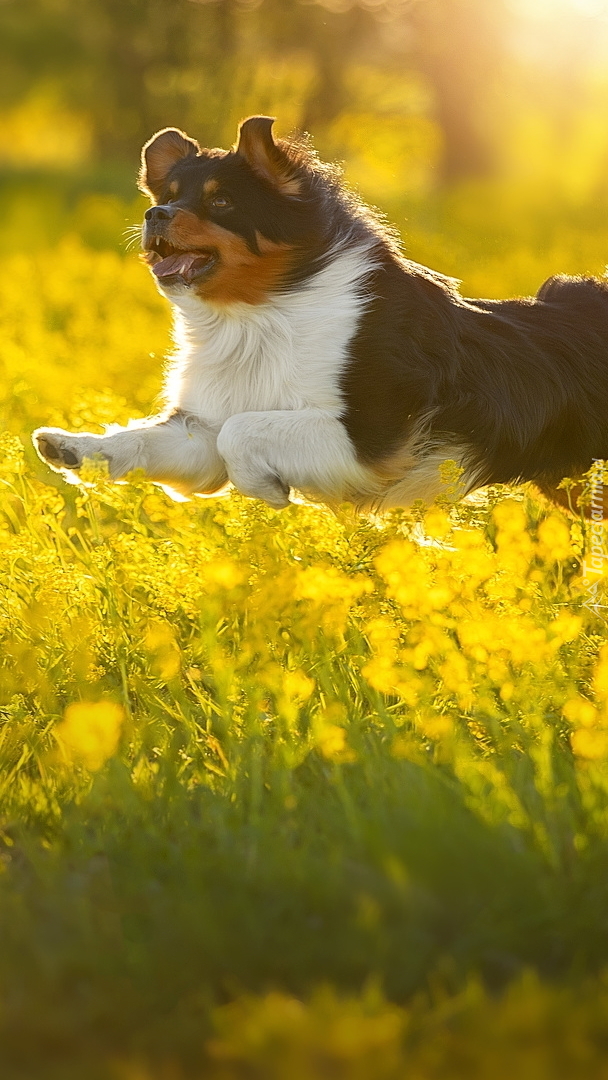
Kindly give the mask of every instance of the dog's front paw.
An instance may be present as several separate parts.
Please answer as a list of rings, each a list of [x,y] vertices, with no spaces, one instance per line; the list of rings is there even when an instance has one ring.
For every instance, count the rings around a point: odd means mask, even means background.
[[[80,467],[81,459],[73,445],[73,437],[59,429],[41,428],[33,432],[32,439],[34,446],[42,460],[57,469],[69,468],[76,469]]]
[[[89,435],[76,435],[57,428],[39,428],[32,434],[32,440],[35,448],[43,461],[57,471],[68,471],[73,472],[79,470],[85,458],[91,458],[99,454],[99,440]]]
[[[269,471],[260,472],[254,475],[249,471],[236,470],[230,477],[234,486],[244,495],[264,501],[274,509],[283,509],[290,505],[290,489],[277,474]]]
[[[274,509],[283,509],[290,504],[290,486],[271,462],[264,431],[260,434],[256,427],[258,420],[257,414],[252,423],[249,414],[237,414],[225,422],[218,436],[217,449],[225,463],[230,481],[242,494],[264,501]]]

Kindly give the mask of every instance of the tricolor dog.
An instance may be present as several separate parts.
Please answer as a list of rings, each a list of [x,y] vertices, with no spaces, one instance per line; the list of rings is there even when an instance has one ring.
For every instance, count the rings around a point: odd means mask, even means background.
[[[455,459],[461,468],[462,494],[489,483],[533,481],[552,498],[562,477],[581,475],[595,459],[608,457],[608,284],[604,279],[554,277],[533,298],[502,301],[464,299],[454,281],[405,259],[395,234],[342,184],[337,169],[322,163],[304,143],[273,138],[273,119],[257,115],[242,122],[233,150],[207,149],[173,127],[157,133],[143,148],[140,186],[151,199],[141,233],[145,258],[159,288],[174,306],[176,350],[168,370],[163,413],[101,436],[41,427],[33,435],[40,456],[54,469],[76,476],[84,459],[102,455],[116,481],[134,470],[185,495],[217,492],[228,484],[279,509],[286,506],[294,489],[315,500],[379,509],[432,501],[443,488],[442,463]]]

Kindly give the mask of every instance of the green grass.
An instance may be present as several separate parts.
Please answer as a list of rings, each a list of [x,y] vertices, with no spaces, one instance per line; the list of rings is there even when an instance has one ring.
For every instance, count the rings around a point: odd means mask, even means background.
[[[608,664],[604,623],[584,606],[584,529],[537,501],[533,492],[492,490],[478,503],[374,520],[301,505],[278,514],[241,496],[176,504],[150,485],[69,487],[35,461],[27,443],[30,428],[44,421],[86,427],[146,410],[160,385],[159,360],[168,345],[168,314],[136,261],[68,239],[52,250],[7,254],[0,286],[1,377],[5,393],[0,469],[0,1073],[8,1080],[194,1080],[198,1078],[487,1080],[606,1077],[608,941]],[[557,268],[535,251],[540,278]]]

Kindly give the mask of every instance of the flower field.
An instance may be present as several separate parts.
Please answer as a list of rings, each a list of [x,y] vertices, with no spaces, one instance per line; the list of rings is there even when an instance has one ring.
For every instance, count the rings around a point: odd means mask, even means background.
[[[87,429],[151,409],[169,342],[168,312],[137,259],[66,236],[47,251],[16,250],[5,257],[0,287],[2,422],[0,441],[0,1070],[3,1080],[398,1080],[554,1080],[608,1078],[608,648],[601,608],[592,609],[583,565],[589,542],[586,522],[566,517],[526,489],[491,489],[471,501],[365,518],[303,504],[278,513],[238,495],[177,503],[136,476],[131,484],[111,486],[92,468],[89,487],[70,487],[35,460],[27,433],[41,422]],[[535,252],[534,275],[600,266],[555,266]],[[486,278],[488,292],[501,293],[502,281]]]

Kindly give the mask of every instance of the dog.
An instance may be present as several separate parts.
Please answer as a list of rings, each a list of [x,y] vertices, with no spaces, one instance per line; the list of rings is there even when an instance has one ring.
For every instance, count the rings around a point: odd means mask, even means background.
[[[167,373],[164,412],[99,436],[40,427],[32,436],[39,456],[74,481],[85,458],[104,458],[111,478],[118,481],[134,470],[182,495],[217,493],[229,485],[278,509],[286,507],[294,490],[315,501],[379,509],[431,502],[446,489],[445,461],[457,462],[462,496],[484,485],[534,481],[550,499],[563,503],[562,477],[582,475],[596,459],[608,458],[608,283],[605,279],[557,276],[546,281],[535,297],[502,301],[464,299],[455,280],[405,259],[396,234],[342,183],[338,169],[321,162],[305,141],[275,139],[272,117],[254,116],[242,121],[232,150],[204,149],[182,131],[170,127],[155,134],[143,148],[139,187],[151,198],[142,229],[143,255],[159,289],[174,306],[176,351]]]

